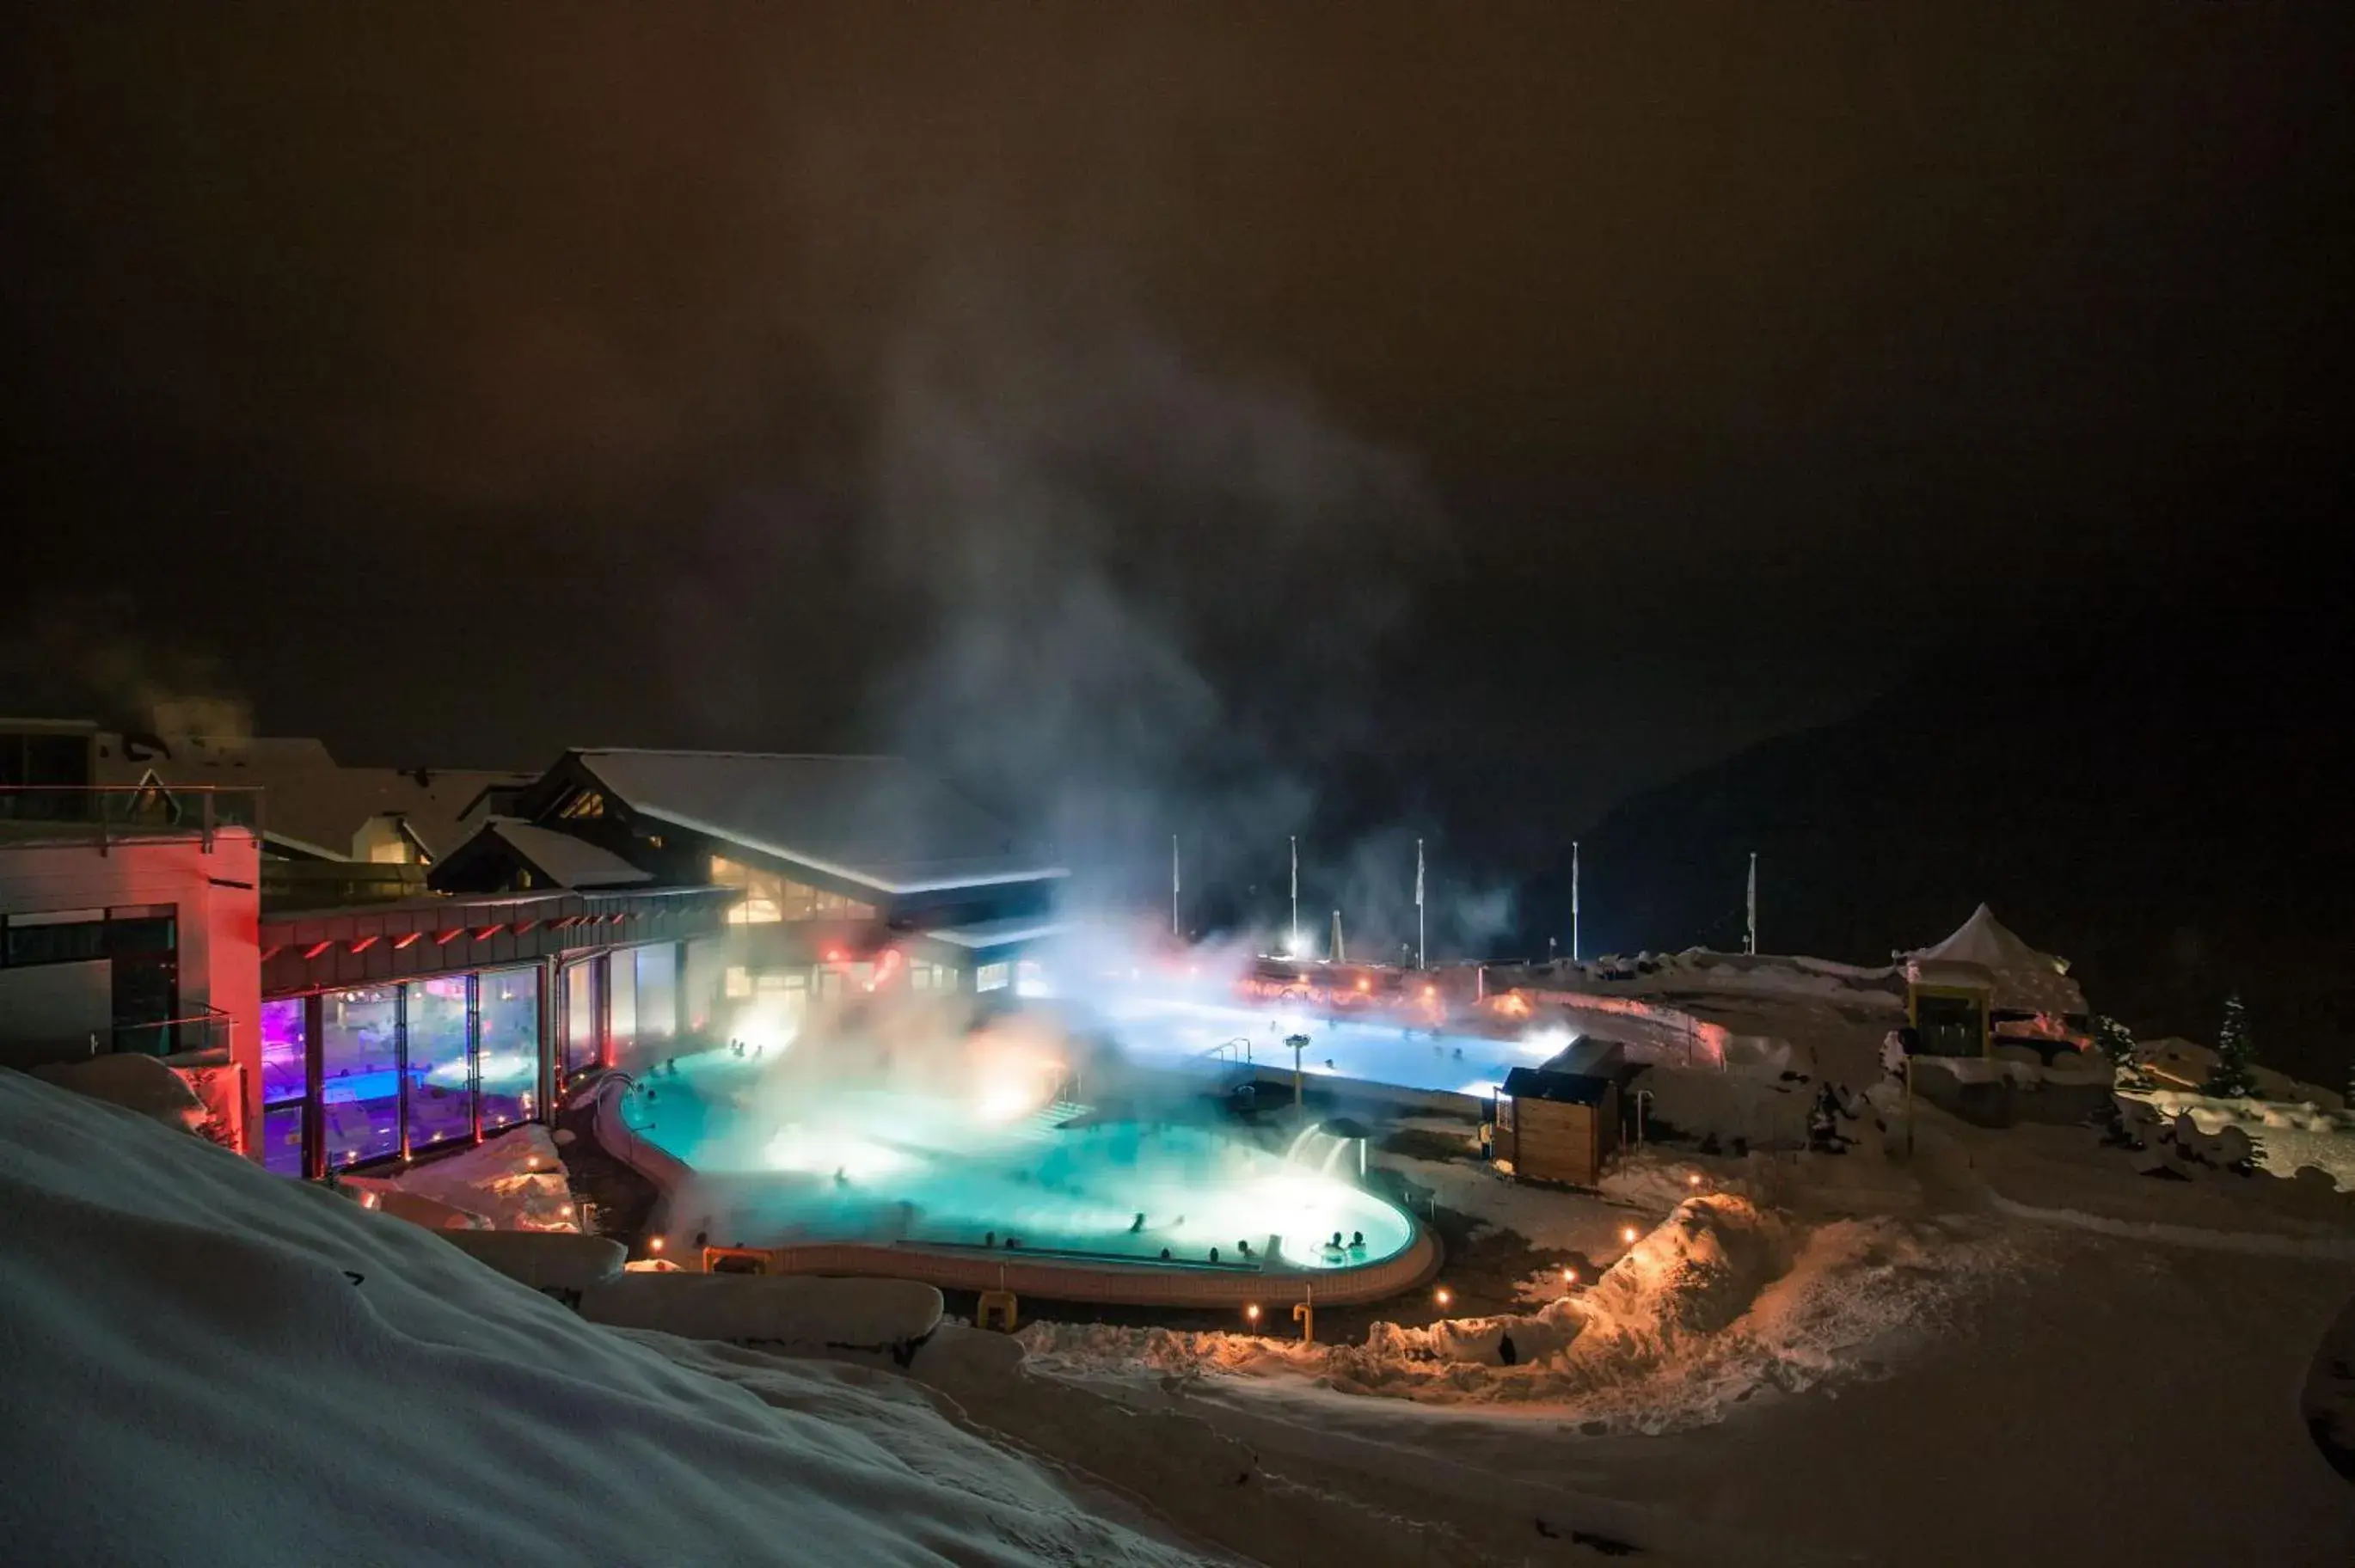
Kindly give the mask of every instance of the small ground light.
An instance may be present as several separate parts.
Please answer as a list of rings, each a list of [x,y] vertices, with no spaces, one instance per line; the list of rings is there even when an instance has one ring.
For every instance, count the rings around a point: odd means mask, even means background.
[[[1261,1309],[1258,1304],[1254,1303],[1247,1305],[1244,1310],[1244,1315],[1248,1320],[1255,1324],[1261,1317]]]
[[[1623,1244],[1633,1245],[1638,1238],[1638,1230],[1635,1227],[1630,1225],[1623,1227],[1620,1232],[1620,1238]]]
[[[1452,1301],[1452,1293],[1447,1288],[1442,1287],[1435,1292],[1435,1300],[1438,1306],[1444,1308],[1451,1305]]]
[[[657,1236],[649,1239],[648,1247],[651,1253],[660,1253],[665,1247],[664,1238]]]
[[[1575,1267],[1565,1267],[1562,1271],[1563,1283],[1567,1285],[1574,1284],[1577,1277]]]
[[[1702,1185],[1703,1178],[1700,1172],[1689,1173],[1688,1179],[1689,1187],[1698,1189]]]

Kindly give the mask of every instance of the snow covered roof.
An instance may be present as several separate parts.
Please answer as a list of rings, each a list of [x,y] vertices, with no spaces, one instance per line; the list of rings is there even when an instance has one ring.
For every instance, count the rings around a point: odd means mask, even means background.
[[[2081,1015],[2087,1008],[2081,987],[2066,976],[2062,961],[2035,950],[1999,922],[1987,904],[1982,902],[1967,921],[1945,941],[1909,955],[1918,961],[1977,965],[1991,974],[1994,983],[1993,1007],[2002,1010]]]
[[[1544,1100],[1558,1103],[1588,1105],[1599,1105],[1614,1082],[1609,1077],[1516,1066],[1504,1077],[1500,1092],[1508,1098]]]
[[[580,763],[634,811],[888,893],[904,894],[1064,877],[1068,871],[1019,845],[1005,825],[919,767],[900,758],[596,749],[574,753]]]
[[[955,927],[926,931],[924,936],[971,950],[1040,939],[1062,933],[1068,928],[1064,923],[1042,919],[1034,915],[1023,915],[980,922]]]
[[[515,820],[498,820],[483,830],[499,837],[557,886],[574,889],[631,885],[653,881],[652,875],[606,849],[562,832]]]
[[[291,848],[338,860],[354,858],[356,838],[371,819],[397,817],[430,857],[441,859],[469,836],[468,808],[491,784],[521,783],[529,775],[485,771],[346,766],[337,763],[321,741],[302,737],[181,737],[154,745],[101,733],[94,781],[105,784],[140,784],[151,772],[162,785],[252,786],[261,788],[264,837]]]
[[[1586,1076],[1609,1075],[1625,1063],[1626,1047],[1618,1040],[1582,1037],[1540,1065],[1541,1071]]]

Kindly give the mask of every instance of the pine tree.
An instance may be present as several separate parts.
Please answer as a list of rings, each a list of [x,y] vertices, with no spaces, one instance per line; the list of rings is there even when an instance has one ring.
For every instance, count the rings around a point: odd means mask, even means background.
[[[2121,1089],[2144,1090],[2153,1087],[2153,1082],[2136,1054],[2136,1043],[2129,1029],[2119,1019],[2099,1014],[2093,1022],[2095,1043],[2114,1068],[2116,1086]]]
[[[2254,1054],[2243,1006],[2236,991],[2227,998],[2217,1043],[2218,1067],[2200,1089],[2203,1094],[2222,1098],[2253,1097],[2258,1091],[2254,1076]]]

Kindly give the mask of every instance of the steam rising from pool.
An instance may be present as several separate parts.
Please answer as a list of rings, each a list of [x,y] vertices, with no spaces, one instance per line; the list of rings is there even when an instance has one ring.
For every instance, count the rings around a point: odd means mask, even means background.
[[[1405,1249],[1413,1226],[1396,1208],[1355,1185],[1362,1157],[1327,1133],[1283,1152],[1195,1113],[1199,1098],[1132,1099],[1124,1078],[1118,1115],[1087,1108],[1088,1084],[1108,1086],[1122,1072],[1117,1056],[1066,1029],[1054,1014],[1026,1007],[976,1016],[971,996],[876,996],[806,1022],[788,1046],[772,1051],[764,1041],[681,1057],[641,1075],[623,1109],[634,1130],[697,1171],[698,1181],[672,1201],[670,1230],[725,1245],[846,1241],[996,1249],[1178,1265],[1335,1267],[1374,1263]]]

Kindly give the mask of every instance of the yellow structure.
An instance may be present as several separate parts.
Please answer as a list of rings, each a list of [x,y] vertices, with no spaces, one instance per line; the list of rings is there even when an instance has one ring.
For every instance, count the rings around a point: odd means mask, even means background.
[[[995,1328],[1010,1334],[1016,1330],[1018,1301],[1012,1291],[1000,1288],[983,1292],[979,1294],[976,1315],[978,1327],[984,1329]]]
[[[1906,966],[1908,1019],[1914,1031],[1919,1054],[1950,1057],[1985,1057],[1993,1053],[1992,1010],[1995,976],[1984,966],[1977,964],[1924,957],[1913,959]]]

